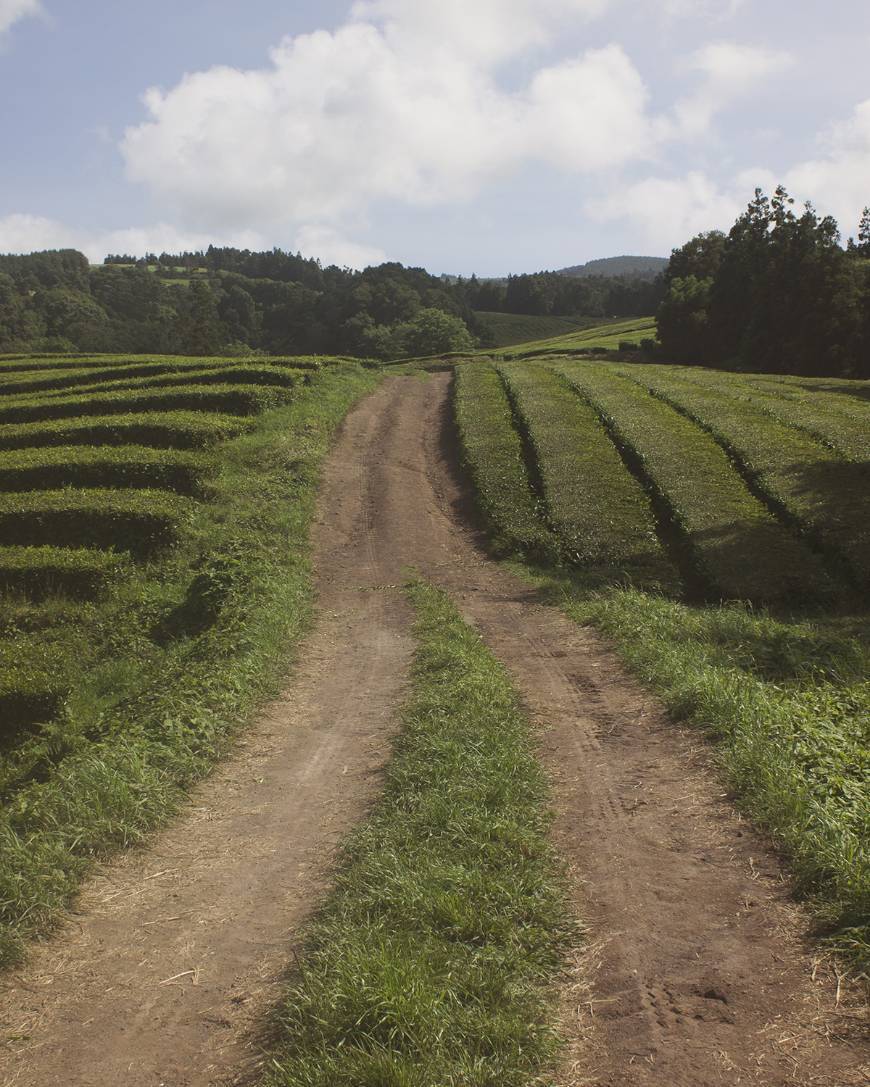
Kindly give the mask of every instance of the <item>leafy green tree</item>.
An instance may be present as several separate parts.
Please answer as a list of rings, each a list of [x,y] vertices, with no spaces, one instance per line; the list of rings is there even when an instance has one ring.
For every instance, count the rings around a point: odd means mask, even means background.
[[[428,308],[420,311],[413,320],[397,329],[397,335],[402,354],[406,356],[425,356],[472,350],[475,346],[473,338],[462,319],[438,309]]]
[[[207,283],[193,279],[186,291],[186,296],[181,305],[176,327],[178,350],[183,354],[198,356],[216,355],[227,338],[226,331],[220,320],[214,294]]]
[[[663,351],[676,362],[697,364],[703,362],[710,354],[709,312],[710,298],[714,281],[712,277],[699,279],[696,275],[671,279],[668,292],[657,313],[658,335]]]

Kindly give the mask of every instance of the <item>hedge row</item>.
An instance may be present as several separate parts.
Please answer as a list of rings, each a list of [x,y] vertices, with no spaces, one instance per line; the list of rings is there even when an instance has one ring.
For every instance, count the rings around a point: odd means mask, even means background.
[[[18,404],[11,406],[0,407],[0,424],[21,423],[75,418],[85,416],[101,416],[134,412],[185,410],[204,412],[218,412],[243,416],[257,414],[266,409],[288,401],[292,395],[290,390],[270,388],[226,385],[188,385],[178,389],[139,391],[121,391]]]
[[[846,413],[820,399],[820,395],[811,392],[801,395],[797,390],[786,395],[782,385],[775,387],[747,381],[745,375],[730,375],[718,372],[678,371],[662,370],[662,376],[669,380],[682,380],[705,389],[723,393],[743,403],[749,411],[755,410],[793,428],[804,432],[847,459],[859,462],[870,460],[870,401],[862,412],[860,406],[855,409],[855,415]]]
[[[490,364],[482,362],[469,362],[456,367],[454,394],[454,408],[464,460],[474,483],[481,508],[498,543],[530,554],[547,556],[557,550],[557,543],[539,516],[538,505],[525,464],[521,437],[514,425],[511,407],[501,379]]]
[[[124,377],[114,380],[100,380],[75,388],[74,393],[78,396],[89,396],[99,393],[123,392],[129,390],[169,389],[181,386],[195,386],[222,385],[227,386],[246,385],[292,389],[303,383],[306,375],[301,371],[283,369],[279,367],[217,367],[193,370],[186,373],[175,370],[166,373],[148,374],[141,376]],[[46,396],[53,401],[69,394],[65,389],[54,391],[42,391],[26,398],[35,401],[37,395]]]
[[[580,399],[561,376],[543,367],[516,365],[503,368],[502,374],[535,455],[549,520],[568,559],[612,577],[625,578],[648,587],[676,589],[678,581],[675,569],[666,556],[656,532],[655,518],[645,491],[627,469],[593,408]]]
[[[637,373],[646,386],[688,415],[727,451],[756,488],[831,554],[845,562],[861,586],[870,586],[870,504],[866,501],[870,488],[870,464],[847,462],[812,437],[717,392],[642,370]]]
[[[132,377],[144,377],[178,372],[173,365],[140,364],[136,365],[123,365],[106,368],[94,367],[89,368],[28,370],[18,373],[8,373],[0,369],[0,394],[11,397],[23,396],[33,393],[53,393],[99,382]]]
[[[52,448],[30,449],[0,453],[0,492],[16,492],[74,487],[95,488],[152,488],[192,496],[203,496],[204,480],[213,471],[214,461],[202,452],[157,449],[140,446],[119,447],[61,446]]]
[[[791,534],[750,491],[719,444],[699,426],[644,389],[603,364],[570,364],[561,368],[574,386],[607,422],[615,438],[665,504],[675,528],[681,532],[709,597],[758,601],[797,601],[806,596],[830,595],[833,587],[825,569],[804,543]]]
[[[171,449],[207,449],[253,428],[257,424],[255,419],[222,414],[185,411],[132,413],[126,415],[53,420],[45,422],[0,426],[0,451],[67,445],[104,447],[109,446],[137,445]]]
[[[266,364],[283,368],[315,371],[334,363],[344,363],[359,364],[362,360],[344,356],[244,356],[236,358],[221,356],[190,356],[94,355],[67,354],[54,356],[34,355],[0,355],[0,377],[30,373],[35,377],[58,372],[75,370],[79,371],[147,366],[167,366],[175,370],[206,368],[217,366],[248,365]]]
[[[0,641],[0,754],[20,740],[22,732],[33,731],[39,724],[50,721],[57,714],[68,687],[64,677],[53,664],[50,644],[43,642],[40,638],[21,636]]]
[[[95,547],[127,552],[137,559],[148,559],[177,540],[182,523],[189,517],[191,506],[189,499],[159,491],[120,491],[104,489],[72,490],[62,490],[0,495],[0,545],[33,546]]]
[[[0,547],[0,591],[20,593],[33,602],[39,603],[47,597],[59,595],[79,600],[92,600],[98,598],[109,583],[126,568],[126,561],[122,555],[112,552],[89,549],[71,549],[48,546],[36,547]]]

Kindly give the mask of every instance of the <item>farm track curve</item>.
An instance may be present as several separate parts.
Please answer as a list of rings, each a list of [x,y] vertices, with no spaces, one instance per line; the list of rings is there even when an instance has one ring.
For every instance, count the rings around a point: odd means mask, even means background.
[[[556,844],[569,864],[578,914],[589,927],[589,948],[566,992],[565,1026],[575,1043],[561,1082],[566,1087],[708,1087],[741,1083],[780,1087],[843,1087],[866,1082],[868,1050],[860,1041],[858,1011],[834,1004],[838,985],[824,966],[813,967],[802,940],[802,922],[774,856],[723,798],[703,742],[667,721],[651,697],[635,685],[592,632],[579,628],[487,558],[457,469],[447,373],[425,378],[390,378],[348,416],[327,465],[314,538],[320,614],[286,694],[244,737],[234,755],[195,791],[189,809],[150,845],[107,866],[85,891],[68,926],[35,950],[25,968],[0,980],[0,1083],[5,1087],[214,1087],[251,1081],[257,1076],[259,1032],[279,989],[300,923],[325,893],[335,844],[374,798],[412,655],[411,614],[398,588],[409,566],[447,590],[512,674],[541,733],[541,753],[554,781]]]

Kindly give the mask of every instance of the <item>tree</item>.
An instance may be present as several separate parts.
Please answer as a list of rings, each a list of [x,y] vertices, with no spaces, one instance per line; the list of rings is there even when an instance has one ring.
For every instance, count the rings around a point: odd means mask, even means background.
[[[857,243],[854,239],[850,239],[848,247],[850,252],[858,256],[863,257],[870,258],[870,206],[864,208],[859,225]]]
[[[437,309],[429,308],[420,311],[412,321],[396,329],[401,352],[404,356],[426,356],[472,350],[475,346],[474,341],[466,325],[460,318]]]
[[[187,295],[182,302],[176,328],[178,348],[183,355],[205,356],[217,354],[221,346],[227,340],[226,331],[220,320],[214,295],[208,284],[198,280],[192,280],[187,290]]]

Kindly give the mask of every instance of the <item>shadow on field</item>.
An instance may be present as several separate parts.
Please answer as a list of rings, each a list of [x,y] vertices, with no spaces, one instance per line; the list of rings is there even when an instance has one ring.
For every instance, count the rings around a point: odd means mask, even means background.
[[[864,401],[870,401],[870,386],[864,386],[846,387],[841,385],[829,384],[806,384],[802,382],[797,382],[796,385],[810,393],[822,392],[839,394]]]

